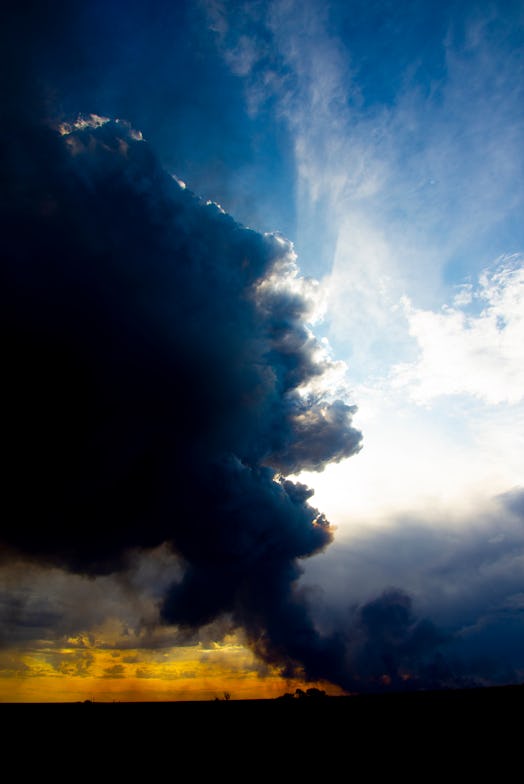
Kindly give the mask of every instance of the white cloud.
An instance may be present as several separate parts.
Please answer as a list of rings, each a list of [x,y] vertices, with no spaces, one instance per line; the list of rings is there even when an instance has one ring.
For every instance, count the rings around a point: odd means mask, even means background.
[[[395,366],[392,373],[367,377],[366,383],[356,386],[353,397],[359,408],[354,424],[364,433],[363,451],[345,463],[328,467],[322,475],[304,477],[316,490],[315,501],[345,536],[360,525],[374,525],[390,520],[410,509],[413,514],[425,516],[428,510],[438,511],[443,520],[460,510],[481,506],[488,498],[522,482],[522,456],[524,449],[524,261],[520,255],[500,259],[494,270],[481,273],[477,285],[460,285],[452,305],[437,311],[417,309],[408,303],[407,310],[410,332],[420,352],[414,361]],[[382,296],[383,312],[372,319],[366,347],[377,337],[377,325],[394,328],[394,313],[389,309],[387,297]],[[366,292],[356,289],[346,304],[348,335],[351,328],[351,309],[360,300],[366,313],[371,313],[371,304],[366,305]],[[361,250],[367,254],[373,280],[379,281],[378,266],[373,264],[372,242],[365,241]],[[342,327],[344,291],[351,295],[351,285],[346,288],[334,286],[341,302],[339,320]],[[365,323],[361,323],[358,334],[365,336]]]
[[[524,257],[515,255],[501,260],[494,273],[482,272],[478,286],[474,291],[461,289],[452,306],[444,306],[440,312],[414,308],[408,299],[405,303],[410,333],[416,340],[421,353],[415,363],[403,363],[395,366],[392,376],[394,386],[406,388],[415,403],[423,404],[443,395],[469,394],[489,404],[515,404],[524,399]],[[467,313],[470,298],[482,308],[478,314]]]

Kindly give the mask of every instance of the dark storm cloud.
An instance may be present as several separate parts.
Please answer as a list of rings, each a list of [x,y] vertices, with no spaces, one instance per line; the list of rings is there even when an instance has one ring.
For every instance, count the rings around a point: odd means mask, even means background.
[[[194,191],[220,202],[242,223],[265,230],[278,229],[293,237],[295,217],[293,199],[288,197],[294,185],[293,145],[283,125],[267,112],[252,118],[247,110],[241,78],[232,74],[216,50],[213,33],[208,28],[204,5],[193,0],[156,0],[148,5],[140,0],[72,0],[44,5],[38,2],[14,3],[9,0],[1,5],[5,12],[0,31],[3,35],[0,56],[5,84],[2,95],[5,116],[34,113],[35,100],[51,119],[59,120],[87,112],[125,118],[144,133],[167,169],[182,178]]]
[[[524,538],[523,489],[517,488],[497,497],[474,513],[458,515],[452,523],[440,520],[429,512],[415,519],[406,517],[390,521],[388,527],[353,534],[350,542],[338,541],[335,547],[308,563],[301,585],[306,592],[315,622],[323,635],[329,636],[339,629],[346,630],[348,668],[371,687],[378,685],[385,674],[393,685],[409,687],[422,685],[434,687],[517,682],[524,676]],[[322,591],[306,587],[321,584]]]
[[[45,637],[51,629],[55,630],[61,621],[60,612],[45,599],[39,601],[33,596],[24,597],[19,595],[13,595],[1,592],[0,597],[0,648],[22,643],[27,640],[32,641]]]
[[[401,590],[389,589],[376,598],[360,607],[349,638],[349,654],[350,668],[355,674],[355,686],[367,689],[389,686],[394,688],[419,687],[438,687],[444,684],[435,677],[436,664],[441,661],[438,650],[447,639],[430,620],[417,618],[413,611],[411,598]]]
[[[179,186],[163,169],[148,145],[124,122],[88,118],[56,129],[49,126],[49,98],[25,79],[23,62],[17,84],[21,113],[12,104],[9,121],[2,129],[4,168],[2,327],[8,339],[4,360],[5,388],[3,453],[7,464],[1,537],[8,551],[93,576],[123,569],[130,548],[147,549],[167,542],[184,562],[184,576],[167,591],[162,612],[165,621],[195,628],[227,613],[245,628],[254,646],[266,659],[283,661],[289,670],[300,664],[316,675],[327,669],[316,662],[327,658],[304,605],[294,594],[293,585],[300,572],[297,560],[321,550],[332,539],[330,525],[309,503],[311,491],[280,476],[306,467],[321,470],[327,462],[349,456],[360,448],[360,434],[350,425],[354,408],[307,389],[330,367],[306,324],[310,303],[297,276],[289,242],[243,228],[215,205],[203,202]]]
[[[48,564],[12,558],[0,564],[0,647],[5,648],[32,646],[51,640],[62,642],[74,637],[81,646],[84,639],[94,642],[98,630],[108,619],[114,630],[112,638],[119,637],[121,647],[153,647],[188,644],[187,635],[176,629],[158,628],[158,602],[172,582],[180,578],[182,570],[176,557],[165,546],[151,551],[137,551],[128,558],[125,572],[95,577],[76,574],[57,568],[50,568]],[[215,633],[220,636],[220,628]]]

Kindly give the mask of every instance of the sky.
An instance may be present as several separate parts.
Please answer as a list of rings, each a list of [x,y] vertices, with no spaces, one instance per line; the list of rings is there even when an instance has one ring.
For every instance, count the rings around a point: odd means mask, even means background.
[[[524,680],[524,171],[523,2],[255,0],[102,1],[5,6],[2,28],[2,143],[3,331],[8,335],[4,454],[7,464],[0,544],[0,701],[144,700],[271,697],[313,685],[335,693],[516,683]]]

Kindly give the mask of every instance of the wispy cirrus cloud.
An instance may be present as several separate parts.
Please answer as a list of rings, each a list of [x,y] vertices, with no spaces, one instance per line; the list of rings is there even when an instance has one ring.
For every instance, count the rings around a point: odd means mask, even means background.
[[[524,140],[522,62],[513,43],[524,21],[515,8],[509,16],[494,7],[473,6],[459,13],[440,7],[408,19],[400,8],[386,15],[378,3],[365,11],[357,2],[349,18],[344,3],[323,4],[276,0],[263,5],[207,2],[209,20],[224,59],[244,83],[246,100],[254,113],[270,112],[286,124],[294,152],[296,229],[293,237],[304,268],[323,278],[328,295],[329,335],[339,354],[349,361],[355,381],[389,368],[392,356],[410,358],[410,339],[397,306],[403,296],[408,296],[416,308],[436,309],[449,300],[453,286],[468,276],[474,277],[496,257],[521,251],[524,240],[519,224],[524,205],[521,150]],[[432,24],[431,46],[421,46],[419,25]],[[370,42],[365,33],[370,19],[375,19],[379,31]],[[387,44],[389,57],[382,57]]]

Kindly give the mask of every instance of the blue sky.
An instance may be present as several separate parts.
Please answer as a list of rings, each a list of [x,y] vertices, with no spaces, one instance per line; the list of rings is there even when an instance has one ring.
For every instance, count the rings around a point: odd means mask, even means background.
[[[492,679],[522,678],[524,579],[522,516],[524,421],[524,4],[515,0],[484,2],[357,0],[205,0],[143,3],[111,1],[65,6],[61,22],[27,35],[50,122],[55,127],[92,115],[125,121],[142,134],[166,170],[197,195],[218,205],[243,225],[290,239],[301,274],[319,281],[306,288],[315,301],[309,327],[319,338],[327,367],[322,395],[359,407],[353,422],[363,432],[363,450],[318,472],[301,472],[297,478],[315,489],[314,503],[337,528],[334,543],[307,562],[301,584],[309,594],[318,627],[329,633],[349,611],[393,588],[406,593],[416,612],[455,635],[456,651],[466,659],[478,645],[506,664]],[[292,275],[291,290],[305,291]]]
[[[365,447],[359,456],[317,478],[308,476],[344,531],[353,524],[351,507],[370,518],[414,505],[478,503],[519,483],[523,433],[522,384],[523,145],[524,111],[522,68],[523,9],[520,3],[278,3],[256,4],[204,3],[219,55],[235,77],[244,97],[246,129],[282,128],[288,144],[276,148],[270,133],[266,139],[282,170],[276,181],[288,183],[285,200],[262,174],[258,179],[260,215],[248,214],[245,205],[225,204],[260,229],[279,229],[294,241],[302,271],[319,278],[325,299],[325,320],[317,329],[327,337],[337,358],[345,360],[351,397],[359,406]],[[266,223],[265,200],[282,204],[282,220],[277,226]]]

